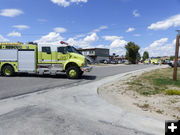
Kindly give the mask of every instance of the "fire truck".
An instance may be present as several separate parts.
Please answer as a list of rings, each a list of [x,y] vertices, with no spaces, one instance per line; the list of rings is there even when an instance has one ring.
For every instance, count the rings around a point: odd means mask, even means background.
[[[65,72],[68,78],[71,79],[76,79],[81,77],[84,71],[90,72],[92,69],[92,67],[87,66],[87,63],[85,57],[74,47],[65,42],[61,41],[61,45],[43,44],[39,44],[31,42],[29,43],[0,43],[0,72],[2,76],[12,76],[16,74],[17,73],[31,73],[43,75],[43,74],[47,74],[54,75],[62,73],[60,72]]]

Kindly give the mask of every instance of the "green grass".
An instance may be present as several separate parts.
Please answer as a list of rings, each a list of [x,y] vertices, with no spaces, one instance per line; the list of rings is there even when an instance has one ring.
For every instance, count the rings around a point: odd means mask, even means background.
[[[166,78],[160,77],[162,78],[157,78],[153,79],[153,83],[156,85],[170,85],[180,87],[180,80],[175,81],[177,82],[173,81],[171,78]]]
[[[142,95],[148,96],[151,95],[159,94],[164,93],[167,95],[180,95],[180,74],[180,69],[178,69],[177,81],[176,82],[172,80],[173,73],[173,69],[171,68],[166,68],[164,69],[160,69],[151,71],[147,73],[142,74],[140,77],[136,77],[133,81],[126,83],[129,85],[129,89],[132,90],[134,90]],[[174,90],[173,87],[176,87],[176,89],[179,89],[179,90]]]
[[[180,90],[167,90],[164,92],[168,95],[180,95]]]

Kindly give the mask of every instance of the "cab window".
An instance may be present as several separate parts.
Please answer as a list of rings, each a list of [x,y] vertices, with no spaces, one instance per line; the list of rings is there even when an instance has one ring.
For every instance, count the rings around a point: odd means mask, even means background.
[[[42,52],[46,52],[47,54],[51,54],[51,48],[49,47],[42,47]]]
[[[67,47],[58,47],[57,50],[59,52],[65,54],[67,53]]]

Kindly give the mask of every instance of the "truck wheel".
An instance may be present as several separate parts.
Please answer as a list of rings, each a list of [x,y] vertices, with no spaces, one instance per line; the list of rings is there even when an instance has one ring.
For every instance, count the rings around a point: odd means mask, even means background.
[[[14,70],[12,66],[8,65],[7,65],[3,67],[2,71],[2,75],[5,76],[12,76],[14,74]]]
[[[85,71],[81,71],[80,69],[79,78],[81,78],[84,72]]]
[[[66,72],[68,78],[71,79],[75,79],[79,78],[80,74],[80,71],[78,67],[69,67]]]

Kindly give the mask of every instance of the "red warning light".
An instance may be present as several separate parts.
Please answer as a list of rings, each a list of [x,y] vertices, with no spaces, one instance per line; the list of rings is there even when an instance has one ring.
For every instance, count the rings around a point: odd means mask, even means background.
[[[63,41],[60,41],[61,44],[69,45],[69,44]]]

